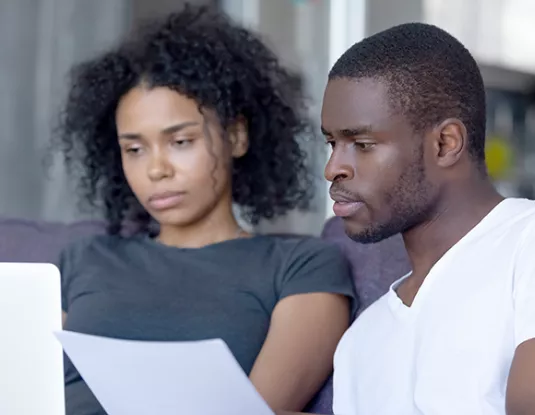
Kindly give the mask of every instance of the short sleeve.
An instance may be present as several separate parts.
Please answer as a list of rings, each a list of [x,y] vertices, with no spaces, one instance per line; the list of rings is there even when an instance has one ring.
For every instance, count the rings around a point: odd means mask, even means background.
[[[308,238],[298,241],[290,250],[289,257],[281,277],[279,299],[298,294],[323,292],[344,295],[351,299],[353,312],[357,309],[358,305],[353,282],[350,265],[339,247],[331,243],[316,238]]]
[[[62,309],[64,312],[68,312],[68,294],[70,275],[72,267],[72,246],[68,246],[67,248],[63,249],[60,255],[58,265],[60,270],[61,278],[61,287]]]
[[[533,250],[535,246],[535,223],[526,230],[515,266],[513,295],[514,299],[514,319],[515,347],[526,341],[531,339],[535,339],[535,261],[533,257]]]
[[[88,241],[84,239],[80,241],[72,243],[62,250],[59,256],[58,266],[61,276],[61,286],[62,308],[63,312],[68,312],[71,295],[71,289],[72,283],[76,278],[78,271],[81,251],[87,246]]]

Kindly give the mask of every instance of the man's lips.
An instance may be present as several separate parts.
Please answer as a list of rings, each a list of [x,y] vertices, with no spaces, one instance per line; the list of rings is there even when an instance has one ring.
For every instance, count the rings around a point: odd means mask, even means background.
[[[356,214],[364,205],[364,203],[349,197],[344,194],[337,193],[331,192],[330,195],[334,201],[333,210],[336,216],[343,218],[350,217]]]
[[[335,202],[333,206],[333,210],[336,216],[343,218],[350,217],[356,214],[365,204],[361,202]]]

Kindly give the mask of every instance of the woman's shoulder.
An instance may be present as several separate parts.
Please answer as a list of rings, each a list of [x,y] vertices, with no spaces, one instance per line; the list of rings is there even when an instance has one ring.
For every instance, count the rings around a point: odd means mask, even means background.
[[[264,243],[269,247],[278,251],[283,256],[287,258],[294,258],[316,256],[343,260],[344,256],[343,252],[337,245],[333,243],[314,236],[296,235],[268,235],[263,237]]]
[[[348,274],[349,262],[339,246],[333,243],[314,236],[286,235],[266,235],[254,238],[251,242],[242,245],[247,252],[249,257],[256,256],[263,259],[262,263],[276,266],[279,276],[284,279],[291,275],[312,274],[316,273],[323,274]]]
[[[355,294],[349,262],[339,247],[333,243],[324,240],[318,237],[306,236],[295,236],[273,236],[267,240],[278,252],[279,261],[282,266],[276,276],[276,285],[279,299],[292,295],[317,292],[339,294],[355,299]]]
[[[114,235],[102,234],[97,234],[95,235],[85,236],[73,240],[64,247],[63,252],[78,253],[85,251],[92,248],[96,246],[109,246],[113,244],[121,243],[121,241],[125,239]]]
[[[131,243],[130,238],[124,238],[114,235],[100,234],[98,235],[86,236],[72,241],[64,247],[60,254],[60,258],[59,259],[60,265],[65,265],[65,261],[71,263],[80,261],[83,258],[89,256],[98,256],[108,251],[115,250]]]

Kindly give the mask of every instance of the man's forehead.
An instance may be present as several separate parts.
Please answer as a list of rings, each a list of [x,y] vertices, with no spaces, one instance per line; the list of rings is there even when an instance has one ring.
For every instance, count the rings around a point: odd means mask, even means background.
[[[383,83],[369,78],[355,79],[341,78],[330,80],[327,85],[324,96],[322,110],[322,124],[325,129],[336,129],[351,128],[364,125],[373,125],[384,122],[390,115],[390,110],[387,97],[387,90]]]

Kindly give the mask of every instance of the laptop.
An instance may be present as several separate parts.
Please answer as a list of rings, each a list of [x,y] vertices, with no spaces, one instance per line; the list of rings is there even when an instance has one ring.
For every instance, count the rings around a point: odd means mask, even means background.
[[[60,272],[53,264],[42,264],[0,263],[0,415],[65,415],[63,360],[62,346],[53,334],[62,328]]]

